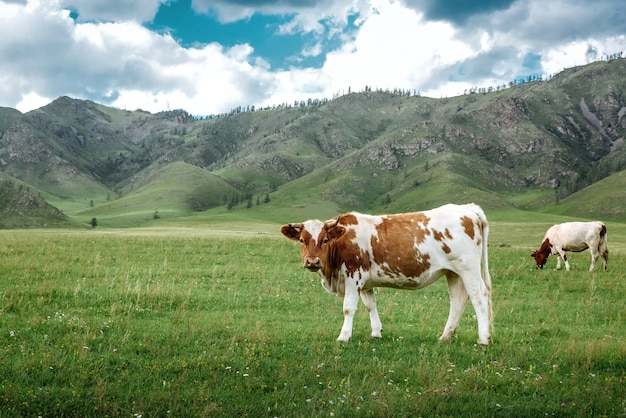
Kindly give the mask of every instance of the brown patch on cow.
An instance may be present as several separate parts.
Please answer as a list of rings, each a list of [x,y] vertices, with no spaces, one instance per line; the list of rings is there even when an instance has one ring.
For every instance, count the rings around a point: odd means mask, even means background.
[[[433,236],[433,238],[437,241],[442,243],[441,249],[447,254],[451,253],[451,248],[449,247],[445,241],[449,239],[451,240],[452,236],[448,228],[447,228],[442,232],[434,229],[432,230]]]
[[[466,234],[467,235],[473,240],[475,236],[474,222],[473,221],[469,216],[464,216],[460,218],[461,222]]]
[[[430,219],[422,213],[394,217],[390,219],[383,218],[383,222],[376,227],[377,234],[372,236],[371,241],[374,261],[389,275],[403,275],[409,277],[417,277],[430,268],[429,255],[420,253],[415,247],[425,241],[427,236],[433,233],[427,226]]]
[[[354,214],[350,213],[342,215],[340,215],[338,219],[339,223],[345,226],[356,225],[358,225],[358,220]]]
[[[371,266],[371,262],[369,253],[361,249],[358,244],[354,242],[357,233],[354,229],[344,228],[343,224],[326,229],[324,233],[333,238],[328,242],[329,248],[324,253],[326,260],[322,260],[322,264],[325,266],[322,271],[326,277],[330,272],[340,270],[342,265],[345,265],[347,276],[354,278],[356,273],[362,269],[368,272]],[[344,232],[338,236],[336,232],[340,227]],[[343,217],[341,217],[339,222],[343,222]]]
[[[446,239],[452,239],[452,235],[447,227],[443,232],[432,229],[434,239],[439,242],[441,242],[445,240]]]

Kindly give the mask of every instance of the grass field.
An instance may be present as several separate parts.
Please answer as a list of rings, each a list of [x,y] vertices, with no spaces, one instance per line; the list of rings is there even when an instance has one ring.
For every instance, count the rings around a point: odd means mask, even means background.
[[[495,321],[494,343],[485,350],[476,347],[477,334],[473,308],[468,305],[456,338],[449,344],[438,343],[449,305],[445,281],[416,292],[382,289],[376,293],[384,331],[382,340],[371,340],[368,315],[361,304],[356,316],[353,339],[348,343],[335,342],[342,324],[341,299],[324,292],[317,276],[300,268],[298,247],[264,227],[261,233],[194,228],[64,231],[0,231],[0,416],[74,417],[298,416],[507,416],[626,416],[626,279],[626,236],[623,225],[609,226],[610,270],[588,273],[589,252],[571,255],[572,272],[554,271],[555,259],[550,259],[546,270],[536,271],[529,253],[545,230],[543,223],[529,227],[497,221],[492,226],[490,255]]]

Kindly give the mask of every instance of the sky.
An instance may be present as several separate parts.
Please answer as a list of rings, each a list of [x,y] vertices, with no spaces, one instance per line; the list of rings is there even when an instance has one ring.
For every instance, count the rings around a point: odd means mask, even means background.
[[[215,0],[0,0],[0,106],[15,108],[24,113],[43,106],[62,96],[85,99],[120,109],[156,112],[181,109],[198,116],[226,113],[239,106],[256,108],[326,98],[364,89],[402,89],[433,98],[458,96],[473,88],[484,88],[508,85],[513,80],[535,76],[547,78],[567,68],[603,59],[626,49],[626,9],[620,0]]]

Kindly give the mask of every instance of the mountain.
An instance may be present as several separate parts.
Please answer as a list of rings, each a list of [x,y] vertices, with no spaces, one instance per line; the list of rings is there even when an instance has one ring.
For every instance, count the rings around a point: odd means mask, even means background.
[[[23,114],[13,109],[0,108],[0,172],[27,185],[71,217],[127,218],[129,224],[145,222],[158,212],[165,217],[189,216],[207,210],[267,205],[296,212],[322,204],[329,208],[318,216],[340,210],[399,211],[423,209],[449,202],[473,201],[491,209],[509,208],[581,215],[578,206],[593,207],[582,214],[626,220],[620,203],[588,190],[609,191],[601,183],[619,183],[626,158],[624,142],[626,120],[626,60],[618,59],[565,70],[546,81],[525,82],[514,86],[483,89],[457,97],[432,99],[402,91],[373,91],[369,88],[325,101],[314,100],[251,111],[236,110],[227,115],[197,120],[182,109],[154,114],[109,108],[93,102],[62,97],[39,109]]]

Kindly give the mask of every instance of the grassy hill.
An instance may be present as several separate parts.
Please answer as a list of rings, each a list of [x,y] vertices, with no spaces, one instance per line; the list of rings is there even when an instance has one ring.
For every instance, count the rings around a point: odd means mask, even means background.
[[[165,166],[160,170],[145,177],[141,177],[127,185],[121,198],[99,204],[84,210],[74,212],[72,217],[88,220],[94,217],[98,219],[100,225],[106,225],[108,221],[113,226],[131,226],[147,222],[151,220],[185,216],[214,207],[227,204],[229,200],[239,192],[219,177],[197,167],[181,162],[177,162]]]
[[[542,208],[543,211],[560,215],[566,215],[584,218],[589,218],[608,219],[620,221],[626,221],[626,183],[626,170],[623,170],[597,182],[570,196],[560,199],[558,203],[547,205]]]

